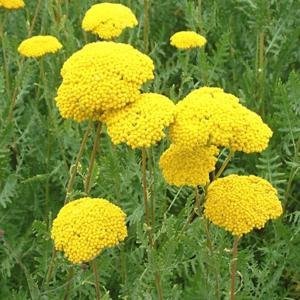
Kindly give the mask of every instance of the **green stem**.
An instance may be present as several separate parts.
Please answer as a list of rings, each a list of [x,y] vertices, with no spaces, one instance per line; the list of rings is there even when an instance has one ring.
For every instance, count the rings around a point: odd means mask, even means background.
[[[143,32],[144,48],[144,52],[147,53],[148,53],[149,47],[149,14],[150,4],[150,0],[144,0],[144,23]]]
[[[47,287],[49,286],[50,278],[51,280],[53,270],[55,265],[56,251],[54,246],[53,245],[51,259],[48,269],[46,276],[45,282],[45,286]]]
[[[156,220],[155,213],[156,209],[155,204],[156,203],[155,198],[155,179],[154,164],[153,159],[154,161],[153,154],[150,147],[148,154],[149,158],[148,163],[150,176],[152,180],[151,179],[150,192],[150,208],[151,220],[151,224],[153,228],[154,231],[155,229],[155,224]]]
[[[151,224],[150,217],[150,213],[148,200],[147,181],[147,156],[146,149],[142,147],[142,176],[143,196],[144,200],[145,216],[145,222],[147,226],[148,238],[149,242],[151,259],[153,258],[153,254],[155,250],[155,245],[153,239],[153,224]],[[157,291],[158,295],[158,299],[161,300],[163,299],[163,291],[161,283],[161,279],[160,274],[158,270],[156,270],[155,273],[155,284]],[[157,269],[157,265],[154,261],[155,269]]]
[[[99,276],[97,268],[97,264],[96,259],[94,259],[91,264],[92,266],[93,271],[95,279],[95,285],[96,295],[96,299],[99,300],[101,299],[100,287]]]
[[[232,257],[230,270],[231,278],[230,296],[230,300],[235,300],[235,283],[237,267],[237,261],[238,249],[238,245],[239,237],[235,235],[234,239],[232,253]]]
[[[257,53],[257,71],[256,69],[257,75],[257,83],[258,93],[257,95],[259,106],[260,113],[263,117],[265,112],[264,101],[264,88],[265,84],[264,80],[265,68],[265,35],[264,31],[262,31],[258,34],[257,41]]]
[[[97,128],[92,151],[89,163],[88,173],[85,182],[85,187],[84,192],[85,190],[86,195],[89,195],[91,187],[91,180],[93,172],[96,155],[98,151],[99,145],[100,136],[101,136],[102,125],[100,122],[97,127]],[[95,282],[96,298],[98,300],[100,300],[100,286],[98,273],[96,259],[94,259],[91,264],[95,278]]]
[[[38,0],[38,3],[37,3],[33,18],[28,32],[28,37],[30,37],[33,31],[35,23],[36,23],[36,21],[41,5],[42,0]]]
[[[159,271],[156,271],[155,274],[155,279],[156,287],[158,294],[158,298],[159,300],[163,300],[163,292],[161,284],[161,279]]]
[[[215,176],[214,180],[217,180],[222,174],[225,169],[229,163],[234,154],[234,151],[230,149],[230,151],[227,157],[224,161],[222,165]]]
[[[298,168],[296,164],[295,166],[292,166],[290,172],[288,181],[284,195],[284,200],[283,207],[284,211],[288,201],[288,197],[290,196],[290,189],[291,191],[293,181],[299,170],[299,166]],[[300,138],[299,138],[295,145],[294,149],[294,156],[292,160],[294,162],[295,162],[299,154],[300,144]]]
[[[127,283],[127,274],[126,257],[126,253],[123,245],[122,244],[120,251],[120,264],[121,272],[122,282],[125,286]]]
[[[10,83],[9,68],[7,59],[6,54],[6,48],[4,44],[5,43],[4,34],[4,27],[7,21],[7,13],[5,12],[2,18],[2,15],[0,15],[0,35],[1,47],[3,55],[3,68],[4,72],[5,84],[6,92],[9,98],[11,95],[11,88]]]
[[[69,198],[72,191],[76,176],[78,168],[79,163],[82,157],[87,141],[89,135],[92,127],[93,123],[91,120],[88,125],[88,127],[83,137],[80,147],[79,151],[76,157],[75,164],[71,166],[70,171],[70,177],[67,186],[66,191],[66,195],[64,204],[66,204],[70,200]]]
[[[150,219],[149,207],[148,200],[147,181],[147,176],[146,172],[147,168],[147,154],[145,148],[143,148],[142,151],[142,177],[143,195],[144,202],[145,216],[145,222],[148,228],[146,229],[150,231],[151,231],[150,228],[151,228]],[[152,245],[152,235],[150,232],[150,239]]]
[[[197,215],[200,215],[201,211],[201,198],[199,193],[198,186],[196,186],[195,189],[195,206],[194,210]]]
[[[94,141],[93,147],[89,163],[89,166],[87,176],[85,182],[85,193],[88,195],[90,193],[91,185],[91,180],[93,172],[96,155],[98,151],[99,146],[99,142],[102,128],[102,124],[100,122],[97,127],[96,135]]]
[[[70,299],[69,298],[71,290],[71,287],[72,279],[75,274],[74,266],[71,266],[71,267],[68,272],[67,284],[64,296],[64,300]]]
[[[198,12],[199,26],[200,32],[201,34],[203,30],[202,25],[202,1],[200,0],[198,0]]]

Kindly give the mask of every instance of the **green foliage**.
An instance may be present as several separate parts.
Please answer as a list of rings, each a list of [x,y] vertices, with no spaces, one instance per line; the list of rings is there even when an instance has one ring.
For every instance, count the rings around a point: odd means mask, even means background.
[[[156,65],[154,81],[144,86],[144,90],[159,92],[168,96],[176,102],[183,98],[190,90],[204,85],[220,87],[240,97],[242,103],[260,114],[273,130],[273,135],[269,148],[261,154],[248,155],[237,153],[225,173],[254,174],[267,178],[277,189],[285,211],[282,218],[244,237],[239,246],[237,299],[300,299],[300,262],[299,258],[300,198],[300,103],[299,46],[300,6],[297,0],[280,1],[222,0],[207,1],[167,0],[163,1],[150,1],[150,54]],[[54,255],[50,233],[51,223],[64,203],[67,182],[87,125],[61,119],[54,101],[56,90],[61,82],[60,69],[67,58],[88,41],[95,41],[96,37],[81,31],[81,21],[86,10],[97,1],[39,1],[27,0],[25,8],[17,11],[0,11],[0,276],[0,299],[63,299],[70,285],[71,299],[95,299],[94,277],[89,264],[72,267],[61,254]],[[159,272],[165,299],[228,299],[231,237],[226,232],[211,225],[212,246],[208,244],[204,217],[189,218],[194,209],[194,190],[184,187],[180,189],[166,185],[158,166],[159,157],[167,147],[168,141],[163,141],[148,151],[148,196],[153,204],[151,212],[155,217],[154,231],[155,249],[151,250],[148,244],[148,230],[144,218],[143,191],[141,185],[141,154],[139,150],[133,151],[124,145],[114,146],[103,129],[100,148],[92,176],[91,196],[108,198],[127,212],[128,239],[117,248],[104,251],[98,259],[102,299],[158,299],[154,279]],[[17,53],[17,46],[27,35],[41,34],[56,35],[64,45],[63,49],[55,55],[50,55],[42,60],[22,59]],[[208,39],[207,48],[188,52],[178,51],[169,45],[169,38],[175,31],[194,28]],[[120,1],[133,9],[139,20],[138,27],[127,31],[117,40],[130,43],[142,51],[144,22],[143,1]],[[72,198],[79,198],[83,193],[95,130],[94,128],[77,171]],[[13,123],[9,121],[11,103],[15,100]],[[226,149],[220,156],[218,168],[226,156]]]

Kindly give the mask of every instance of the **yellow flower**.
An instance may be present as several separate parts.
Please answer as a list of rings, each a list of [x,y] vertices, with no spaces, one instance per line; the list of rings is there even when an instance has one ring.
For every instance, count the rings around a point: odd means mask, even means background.
[[[159,165],[162,170],[164,178],[169,184],[179,186],[185,186],[183,185],[192,186],[205,185],[209,180],[209,173],[215,170],[215,165],[217,160],[216,155],[218,154],[218,150],[215,146],[205,147],[197,147],[193,149],[184,149],[173,144],[162,155],[160,159]]]
[[[163,95],[152,93],[145,93],[135,102],[121,109],[117,110],[108,111],[104,114],[103,119],[106,123],[108,128],[108,132],[114,144],[125,143],[133,148],[149,147],[159,141],[165,136],[164,129],[173,121],[175,105],[172,101]]]
[[[232,233],[233,235],[240,236],[249,232],[255,228],[263,228],[266,222],[270,219],[278,218],[282,213],[282,207],[277,195],[276,189],[267,181],[259,177],[253,176],[245,176],[231,175],[215,181],[209,186],[205,204],[204,205],[205,208],[204,213],[207,218],[216,225],[224,228]]]
[[[92,6],[86,13],[83,20],[82,24],[82,28],[86,31],[90,31],[95,34],[104,39],[108,40],[119,36],[122,32],[127,27],[131,28],[137,25],[138,21],[132,11],[127,7],[121,4],[111,3],[100,3]]]
[[[106,248],[112,247],[117,245],[124,240],[127,235],[127,229],[125,223],[125,213],[117,206],[104,199],[98,198],[82,198],[69,203],[62,208],[53,222],[51,233],[51,237],[54,241],[55,249],[59,251],[63,251],[68,260],[75,264],[89,261],[96,257],[102,251]]]
[[[0,8],[3,7],[9,9],[17,9],[22,8],[26,5],[25,4],[23,0],[0,0]]]
[[[192,48],[203,47],[207,42],[207,40],[202,36],[193,31],[180,31],[171,36],[170,40],[170,44],[174,46],[179,49],[188,49]]]
[[[191,92],[181,101],[176,105],[175,122],[171,125],[170,130],[171,138],[172,142],[185,148],[191,148],[198,146],[212,145],[230,148],[234,151],[242,151],[246,153],[259,152],[263,151],[267,146],[272,133],[271,129],[263,122],[260,116],[240,104],[238,98],[230,94],[226,93],[221,89],[204,87]]]
[[[26,57],[40,57],[45,55],[46,54],[50,53],[54,53],[63,47],[62,46],[61,44],[55,37],[47,35],[49,36],[34,36],[25,40],[20,44],[18,48],[18,52],[22,55]]]
[[[154,66],[152,60],[146,55],[133,48],[131,45],[111,42],[97,42],[88,44],[74,54],[65,62],[61,71],[63,81],[58,90],[56,101],[60,112],[63,118],[71,118],[78,122],[89,119],[99,119],[100,115],[106,110],[111,109],[117,109],[137,100],[140,96],[140,88],[143,83],[153,78],[153,74]]]

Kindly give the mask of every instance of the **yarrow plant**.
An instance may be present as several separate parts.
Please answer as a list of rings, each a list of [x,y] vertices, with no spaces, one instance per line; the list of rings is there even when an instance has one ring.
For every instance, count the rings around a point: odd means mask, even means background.
[[[110,40],[114,38],[119,36],[125,28],[132,28],[136,26],[138,22],[135,16],[131,10],[127,7],[121,4],[115,3],[100,3],[92,6],[86,13],[83,19],[82,24],[82,28],[86,31],[96,34],[101,38],[106,40]]]
[[[147,148],[154,145],[164,137],[165,137],[164,129],[172,123],[174,119],[174,112],[175,106],[173,102],[165,96],[153,93],[146,93],[141,95],[139,99],[133,103],[128,105],[122,109],[116,110],[109,110],[104,114],[103,119],[108,128],[108,132],[114,144],[125,143],[133,148]]]
[[[171,139],[173,143],[184,148],[192,148],[196,146],[214,145],[218,147],[226,147],[236,151],[241,151],[246,153],[259,152],[263,151],[267,146],[272,133],[271,129],[263,122],[260,116],[244,107],[234,95],[226,93],[221,89],[204,87],[191,92],[181,101],[176,105],[175,118],[175,122],[171,125],[170,130]]]
[[[199,34],[193,31],[180,31],[171,36],[170,40],[170,44],[175,47],[179,49],[183,49],[200,48],[204,46],[207,42],[206,38]]]
[[[262,178],[251,175],[247,176],[230,175],[226,177],[218,179],[209,185],[206,197],[204,215],[213,223],[229,231],[234,235],[234,239],[232,252],[231,273],[230,299],[235,300],[235,280],[237,268],[238,240],[244,235],[248,233],[255,228],[259,229],[263,228],[268,220],[278,218],[282,213],[282,205],[278,198],[276,189],[267,181]]]
[[[233,255],[234,262],[231,268],[231,300],[235,298],[235,280],[237,253],[237,242],[240,237],[255,228],[262,228],[267,220],[279,217],[282,213],[282,208],[277,196],[277,191],[264,179],[253,176],[242,176],[232,175],[224,178],[218,179],[226,167],[234,152],[241,151],[246,153],[261,152],[266,148],[272,135],[272,131],[262,120],[260,116],[240,104],[238,98],[231,94],[226,93],[220,88],[203,87],[189,93],[183,100],[177,103],[175,111],[175,119],[170,127],[171,147],[160,157],[160,167],[165,178],[168,183],[179,186],[187,185],[195,187],[195,211],[200,215],[201,207],[198,185],[202,187],[204,194],[204,214],[211,222],[228,230],[235,236]],[[229,155],[215,176],[214,172],[219,149],[224,147],[230,149]],[[208,223],[206,227],[207,237],[211,245]],[[213,174],[212,181],[209,174]]]
[[[217,156],[219,152],[218,148],[214,146],[200,147],[195,147],[188,149],[173,144],[161,155],[159,164],[165,179],[169,184],[179,186],[191,186],[193,187],[206,185],[209,181],[209,174],[215,170],[215,166],[217,161]]]
[[[25,57],[38,58],[51,53],[55,53],[62,48],[62,44],[59,42],[57,38],[49,35],[45,35],[47,36],[34,36],[23,41],[22,42],[18,47],[18,51],[21,55]]]
[[[102,251],[107,248],[115,246],[124,240],[127,235],[127,231],[125,223],[125,213],[117,206],[104,199],[98,198],[92,198],[86,197],[71,202],[67,204],[62,208],[53,222],[53,226],[51,232],[51,236],[54,241],[55,247],[58,251],[63,251],[68,260],[75,264],[91,261]]]
[[[24,7],[25,5],[24,1],[22,0],[0,0],[0,8],[2,7],[8,9],[19,9]]]
[[[252,175],[246,176],[231,175],[218,179],[211,184],[208,188],[205,204],[204,215],[215,224],[229,231],[236,236],[241,236],[248,233],[255,228],[259,229],[264,227],[265,223],[270,219],[278,218],[282,213],[282,207],[278,197],[276,189],[267,181],[261,178]]]
[[[71,118],[78,122],[86,120],[98,120],[103,112],[110,109],[118,109],[126,105],[139,99],[141,85],[149,80],[153,79],[153,74],[154,66],[152,60],[146,55],[126,44],[111,42],[97,42],[88,44],[74,54],[65,62],[61,71],[63,81],[58,90],[56,102],[60,112],[63,118]]]

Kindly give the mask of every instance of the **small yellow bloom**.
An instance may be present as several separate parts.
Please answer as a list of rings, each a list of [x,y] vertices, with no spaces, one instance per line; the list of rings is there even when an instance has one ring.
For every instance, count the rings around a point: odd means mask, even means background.
[[[125,107],[118,110],[107,111],[103,117],[104,122],[106,122],[109,134],[114,144],[125,143],[133,148],[147,148],[161,140],[165,135],[164,130],[174,119],[174,112],[175,106],[173,102],[163,95],[152,93],[145,93],[135,102]]]
[[[170,44],[175,47],[179,49],[188,49],[192,48],[203,47],[207,42],[207,40],[202,36],[193,31],[180,31],[171,36],[170,40]]]
[[[3,7],[7,9],[17,9],[22,8],[26,5],[25,4],[23,0],[0,0],[0,8]]]
[[[272,133],[271,129],[263,122],[260,116],[240,104],[238,98],[231,94],[226,93],[221,89],[204,87],[193,91],[176,105],[175,122],[171,125],[170,130],[171,138],[172,142],[184,148],[192,148],[199,146],[214,145],[218,147],[226,147],[236,151],[242,151],[246,153],[259,152],[263,151],[267,146]]]
[[[140,89],[142,84],[154,77],[153,73],[154,67],[153,62],[151,58],[127,44],[103,41],[85,45],[82,49],[76,52],[65,62],[61,71],[63,81],[58,90],[56,99],[56,103],[63,118],[71,118],[78,122],[86,120],[98,120],[103,112],[110,109],[118,109],[137,100],[140,96]]]
[[[34,36],[25,40],[20,44],[18,48],[18,52],[22,55],[26,57],[33,57],[37,58],[45,55],[49,53],[54,53],[58,51],[58,50],[62,48],[62,44],[54,37],[49,35],[47,36]]]
[[[117,245],[124,240],[127,235],[127,230],[125,222],[125,213],[117,206],[104,199],[98,198],[87,198],[89,197],[76,200],[69,203],[62,208],[53,222],[51,233],[51,237],[54,241],[55,249],[64,252],[68,260],[75,264],[90,261],[106,248],[112,247]]]
[[[216,156],[219,152],[217,148],[213,146],[207,147],[197,147],[193,149],[184,149],[173,144],[161,156],[159,164],[165,179],[169,184],[179,186],[192,186],[205,185],[209,180],[209,173],[215,170],[215,165],[217,161]]]
[[[253,176],[245,176],[231,175],[214,181],[209,187],[204,207],[205,207],[204,213],[207,218],[216,225],[224,228],[232,233],[233,235],[240,236],[249,232],[255,228],[263,228],[266,222],[270,219],[278,218],[282,213],[282,207],[277,195],[276,189],[267,181],[259,177]]]
[[[100,3],[92,6],[86,13],[83,20],[82,24],[82,28],[86,31],[90,31],[93,33],[106,40],[109,40],[120,35],[124,29],[128,27],[131,28],[137,25],[138,21],[132,11],[127,7],[121,4],[111,3]]]

